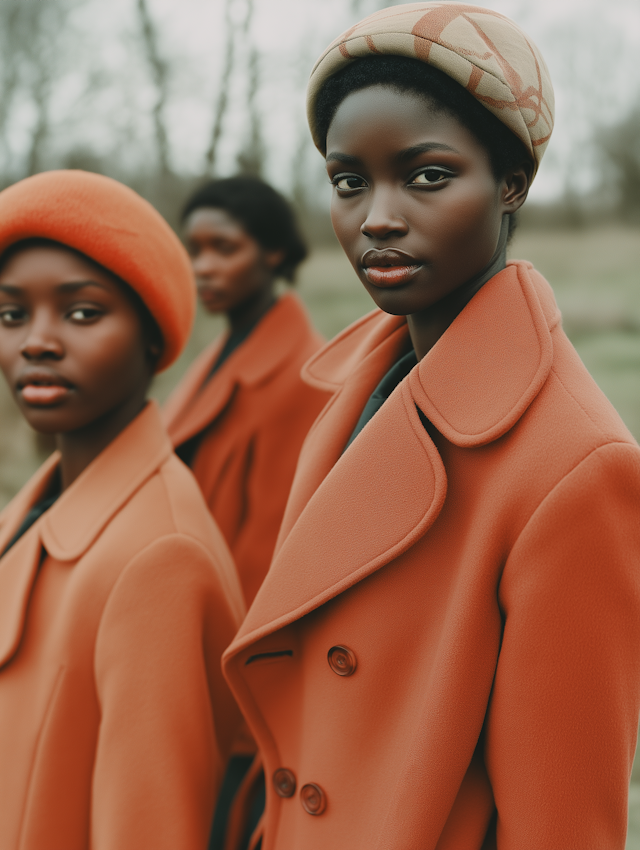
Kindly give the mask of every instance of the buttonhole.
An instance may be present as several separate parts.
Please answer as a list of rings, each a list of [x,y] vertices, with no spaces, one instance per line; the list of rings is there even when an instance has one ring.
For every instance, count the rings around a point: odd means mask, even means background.
[[[284,650],[280,651],[275,651],[257,654],[249,657],[244,666],[246,666],[260,660],[268,660],[283,657],[292,657],[294,651],[290,650]]]

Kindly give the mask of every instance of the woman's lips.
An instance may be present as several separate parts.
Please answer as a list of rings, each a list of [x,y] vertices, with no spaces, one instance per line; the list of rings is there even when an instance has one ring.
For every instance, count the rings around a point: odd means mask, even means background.
[[[48,406],[60,402],[69,394],[70,390],[68,387],[57,385],[48,385],[26,384],[21,390],[22,398],[29,404],[39,406]]]
[[[424,265],[415,258],[400,249],[387,248],[389,249],[370,249],[364,253],[361,259],[361,265],[368,280],[377,287],[393,287],[403,285],[414,277]]]
[[[364,269],[366,276],[370,282],[379,287],[392,287],[401,285],[407,282],[414,277],[417,272],[423,267],[419,264],[416,265],[406,266],[375,267],[377,266],[368,267]]]
[[[201,302],[205,307],[216,307],[224,303],[226,293],[208,288],[198,288],[198,295]]]
[[[49,406],[57,404],[64,400],[72,390],[72,386],[67,380],[56,374],[51,374],[46,370],[32,370],[22,375],[18,381],[18,389],[24,401],[29,405],[42,406]]]

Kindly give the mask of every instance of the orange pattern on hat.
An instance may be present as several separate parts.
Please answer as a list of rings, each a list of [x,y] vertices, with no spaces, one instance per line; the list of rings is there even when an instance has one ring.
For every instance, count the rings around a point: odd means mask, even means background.
[[[151,205],[131,189],[111,178],[78,170],[60,170],[42,173],[25,179],[0,192],[0,254],[17,241],[36,237],[50,239],[77,250],[118,276],[138,294],[156,321],[163,336],[164,346],[156,371],[164,370],[179,356],[189,336],[195,313],[195,287],[189,258],[180,241],[168,224]]]
[[[422,2],[392,7],[373,14],[349,29],[325,50],[312,71],[308,91],[308,116],[315,143],[321,150],[325,141],[317,137],[314,114],[316,98],[325,81],[355,59],[370,55],[404,55],[436,67],[461,84],[516,135],[527,146],[537,170],[553,129],[554,97],[548,69],[538,49],[516,24],[504,16],[489,9],[461,3]]]

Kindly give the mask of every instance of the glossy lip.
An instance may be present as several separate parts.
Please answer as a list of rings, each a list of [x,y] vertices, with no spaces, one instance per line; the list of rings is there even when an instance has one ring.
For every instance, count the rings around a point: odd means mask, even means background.
[[[60,403],[72,391],[72,385],[69,381],[53,371],[46,369],[28,369],[19,376],[16,386],[26,404],[34,406],[50,406]]]
[[[413,278],[420,270],[424,264],[404,251],[397,249],[370,249],[362,255],[361,265],[368,280],[376,286],[386,288],[403,285]]]

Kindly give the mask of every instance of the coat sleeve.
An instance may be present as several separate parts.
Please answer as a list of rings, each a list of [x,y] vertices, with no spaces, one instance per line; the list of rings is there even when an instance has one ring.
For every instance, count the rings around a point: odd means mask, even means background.
[[[522,532],[505,565],[499,594],[504,617],[503,639],[486,725],[486,762],[497,808],[497,850],[546,850],[550,848],[618,850],[625,848],[628,788],[636,741],[640,695],[640,455],[637,448],[620,442],[593,451],[545,499]]]
[[[91,822],[91,850],[200,850],[206,849],[214,803],[224,767],[225,752],[235,731],[236,709],[220,671],[220,656],[238,627],[217,577],[211,554],[197,541],[177,534],[159,539],[142,551],[123,571],[108,600],[99,629],[95,653],[95,677],[101,715],[93,779]]]

